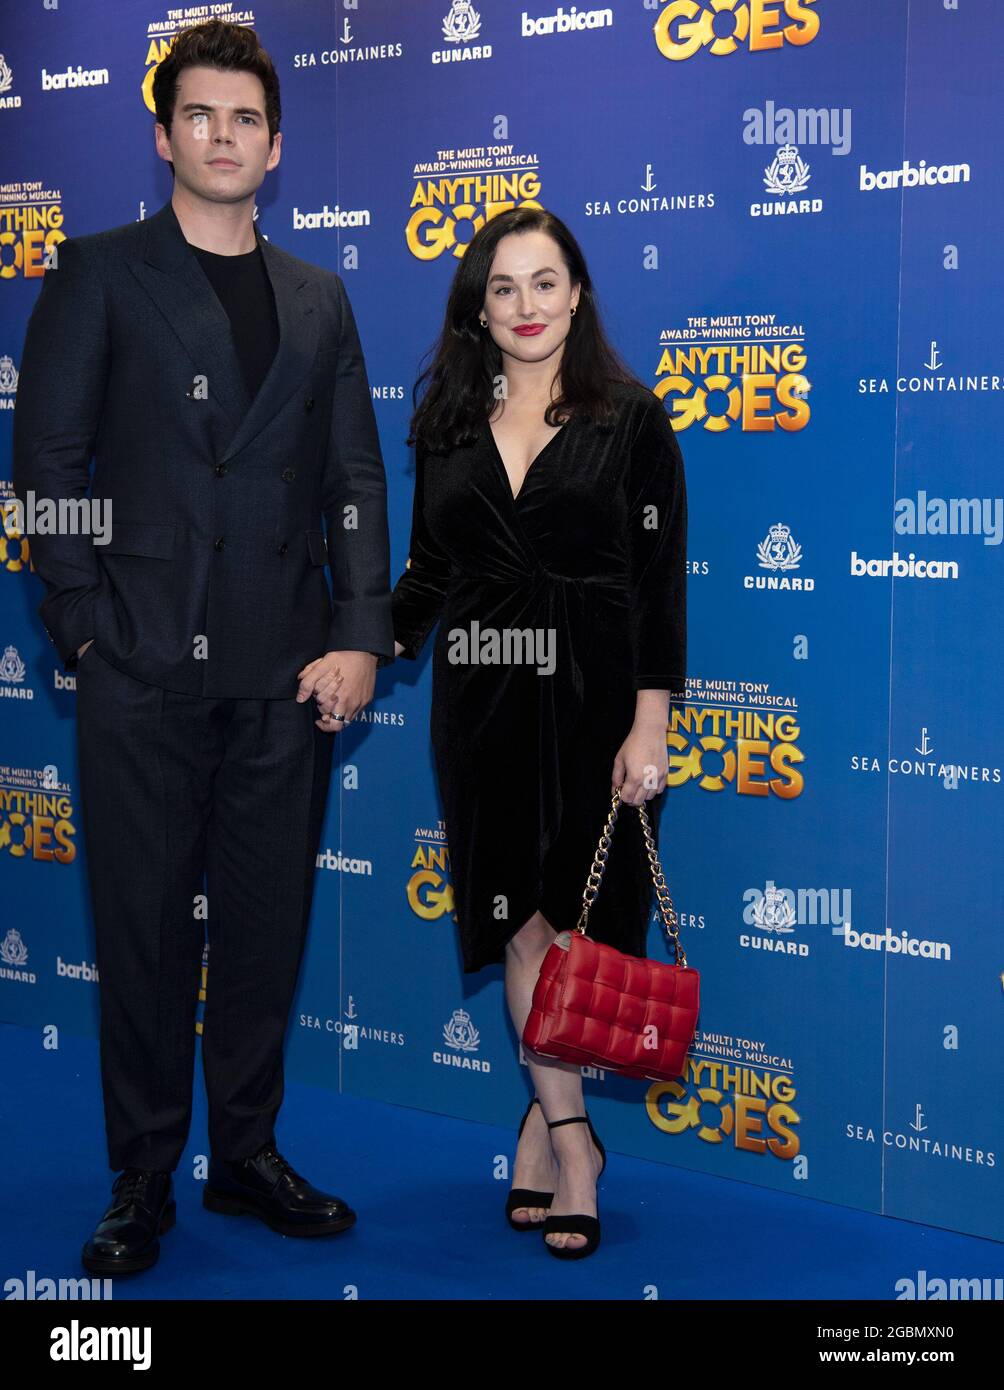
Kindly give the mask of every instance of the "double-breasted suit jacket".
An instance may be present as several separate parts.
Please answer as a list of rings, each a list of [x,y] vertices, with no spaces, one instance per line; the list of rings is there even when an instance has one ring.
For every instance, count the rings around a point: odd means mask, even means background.
[[[299,668],[328,650],[355,649],[393,656],[385,479],[373,407],[354,317],[341,278],[273,246],[256,231],[274,293],[280,334],[277,352],[257,396],[249,400],[227,316],[168,203],[149,220],[67,240],[58,247],[58,269],[48,269],[30,320],[22,360],[14,429],[14,487],[30,515],[27,494],[57,501],[91,496],[110,506],[110,541],[99,545],[92,534],[30,535],[31,557],[47,588],[39,613],[66,666],[74,666],[78,647],[92,637],[103,659],[138,679],[179,692],[213,697],[276,698],[295,695]]]

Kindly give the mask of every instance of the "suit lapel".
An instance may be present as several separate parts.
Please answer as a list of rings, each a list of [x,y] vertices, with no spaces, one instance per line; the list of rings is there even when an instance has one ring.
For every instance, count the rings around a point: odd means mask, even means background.
[[[195,372],[207,375],[209,395],[218,403],[228,419],[227,443],[219,461],[230,460],[252,441],[283,406],[307,374],[313,362],[320,334],[315,290],[311,280],[263,237],[255,222],[255,233],[274,293],[280,338],[271,366],[255,398],[250,400],[233,340],[229,319],[182,231],[170,201],[146,223],[144,252],[130,263],[133,270],[172,327],[192,361]]]

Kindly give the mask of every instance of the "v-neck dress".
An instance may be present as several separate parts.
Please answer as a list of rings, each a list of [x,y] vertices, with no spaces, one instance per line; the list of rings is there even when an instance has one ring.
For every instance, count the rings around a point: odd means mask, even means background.
[[[616,421],[603,426],[573,415],[535,457],[516,496],[487,420],[475,444],[443,455],[418,447],[409,562],[393,590],[393,626],[406,658],[416,658],[434,626],[431,732],[464,970],[469,973],[503,960],[505,945],[538,908],[557,931],[576,925],[593,856],[610,807],[614,757],[633,725],[638,689],[684,690],[686,660],[686,490],[682,454],[665,408],[646,387],[618,384]],[[633,955],[642,955],[655,896],[638,811],[621,805],[600,889],[589,912],[588,934]],[[495,630],[509,661],[477,660],[489,630]],[[665,792],[645,803],[653,833],[657,835]],[[672,885],[672,845],[663,858],[667,881]],[[456,642],[458,630],[472,638],[465,653]]]

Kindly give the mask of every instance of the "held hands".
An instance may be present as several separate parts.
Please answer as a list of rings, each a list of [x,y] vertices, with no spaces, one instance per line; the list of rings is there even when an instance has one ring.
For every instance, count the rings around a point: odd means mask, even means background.
[[[300,682],[296,698],[299,703],[314,697],[321,717],[315,720],[316,726],[325,732],[340,732],[373,697],[377,656],[367,652],[350,650],[329,652],[305,666],[298,674]]]

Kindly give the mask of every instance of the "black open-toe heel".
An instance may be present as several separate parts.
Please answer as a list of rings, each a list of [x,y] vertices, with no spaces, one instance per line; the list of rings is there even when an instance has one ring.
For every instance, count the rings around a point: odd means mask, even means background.
[[[600,1223],[598,1218],[583,1214],[547,1215],[541,1226],[544,1243],[550,1254],[557,1258],[570,1260],[583,1258],[593,1254],[600,1242]],[[605,1150],[587,1115],[547,1123],[549,1129],[572,1123],[587,1123],[593,1142],[600,1153],[602,1161],[597,1181],[604,1171],[606,1164]],[[585,1236],[587,1242],[579,1248],[555,1247],[546,1240],[547,1235],[560,1233]]]
[[[533,1221],[529,1219],[525,1222],[516,1222],[512,1215],[515,1209],[536,1207],[549,1208],[555,1193],[519,1188],[512,1188],[507,1196],[506,1213],[508,1224],[516,1231],[539,1230],[543,1223]],[[517,1143],[522,1134],[531,1110],[534,1104],[539,1104],[538,1097],[532,1097],[519,1127]]]

